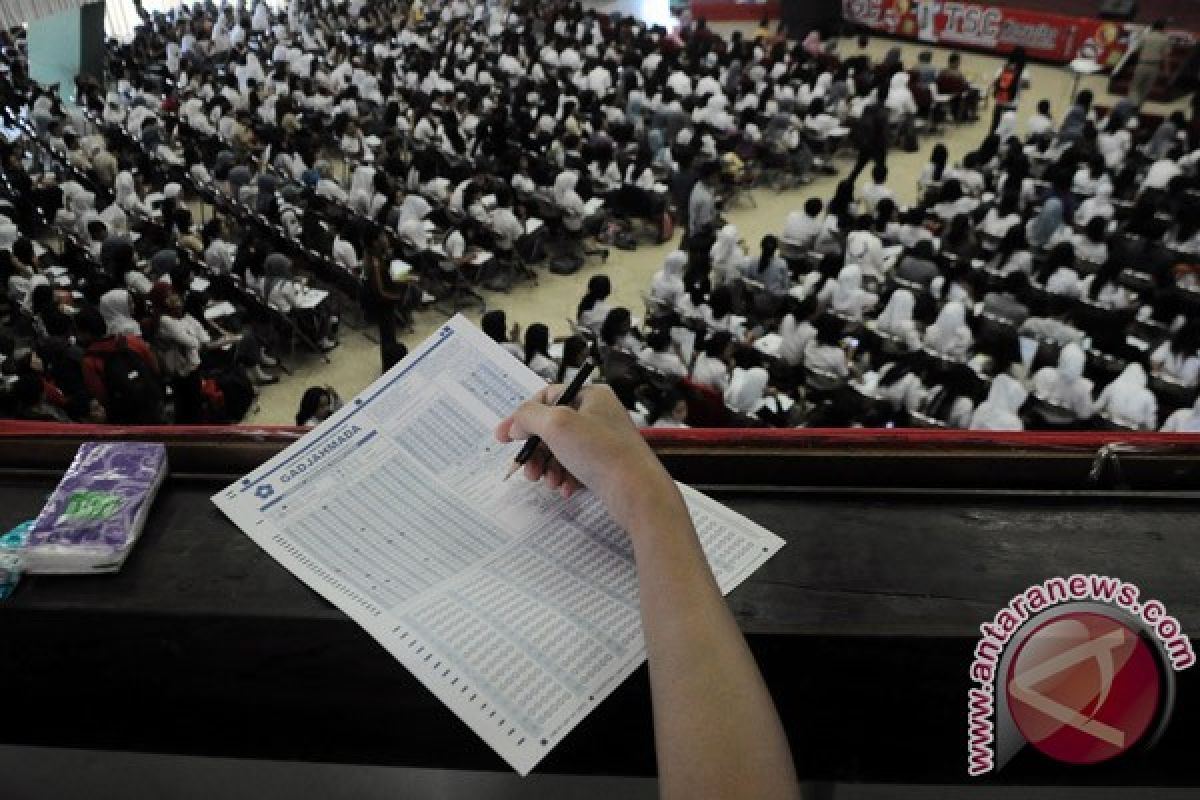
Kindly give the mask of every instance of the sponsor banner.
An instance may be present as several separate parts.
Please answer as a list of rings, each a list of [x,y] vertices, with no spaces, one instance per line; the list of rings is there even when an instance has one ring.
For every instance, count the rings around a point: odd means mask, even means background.
[[[1129,48],[1131,37],[1137,27],[1118,22],[1093,18],[1069,16],[1028,9],[957,0],[843,0],[843,15],[846,21],[893,35],[948,46],[961,46],[1007,53],[1021,45],[1032,58],[1064,63],[1079,57],[1090,58],[1107,67],[1115,66]],[[1192,41],[1190,33],[1173,31],[1171,35]]]

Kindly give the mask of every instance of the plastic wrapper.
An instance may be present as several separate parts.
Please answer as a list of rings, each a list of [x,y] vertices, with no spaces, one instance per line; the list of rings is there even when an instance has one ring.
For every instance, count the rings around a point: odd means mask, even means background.
[[[119,569],[141,532],[156,494],[167,473],[166,449],[162,444],[129,442],[90,442],[81,445],[74,459],[31,528],[23,557],[23,570],[31,574],[57,574],[110,572]]]

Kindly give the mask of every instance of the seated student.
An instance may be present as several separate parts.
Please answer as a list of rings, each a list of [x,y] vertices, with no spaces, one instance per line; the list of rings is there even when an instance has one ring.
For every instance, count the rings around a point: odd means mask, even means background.
[[[675,307],[678,303],[685,291],[685,287],[683,278],[688,259],[686,253],[681,250],[675,250],[668,254],[663,263],[663,267],[653,275],[650,289],[650,293],[652,297],[669,307]]]
[[[894,412],[908,411],[918,411],[927,391],[919,375],[908,365],[900,361],[894,361],[886,364],[876,372],[867,373],[860,384],[861,388],[876,394],[885,400]]]
[[[397,224],[397,230],[400,236],[418,250],[429,249],[429,234],[424,221],[432,210],[432,206],[422,195],[414,193],[405,197],[400,209],[400,214]]]
[[[1097,188],[1095,194],[1083,200],[1076,212],[1074,219],[1075,224],[1079,226],[1087,226],[1094,218],[1103,220],[1106,226],[1115,216],[1115,208],[1111,200],[1112,192],[1112,185],[1102,185]]]
[[[723,395],[726,407],[737,414],[748,416],[755,414],[762,405],[769,378],[767,370],[761,367],[744,368],[736,366],[732,371],[729,386]]]
[[[970,328],[966,324],[965,309],[962,303],[952,300],[943,306],[935,322],[926,329],[923,339],[924,346],[948,359],[956,361],[966,361],[974,341]]]
[[[1200,397],[1198,397],[1192,406],[1179,409],[1170,414],[1159,431],[1165,433],[1193,433],[1200,432]]]
[[[340,405],[336,392],[331,387],[319,387],[313,386],[305,390],[295,417],[295,424],[300,427],[313,427],[320,424],[331,416]]]
[[[895,270],[895,276],[919,284],[928,290],[933,281],[939,274],[933,243],[929,240],[923,239],[916,242],[900,260]]]
[[[952,256],[961,264],[969,264],[976,253],[979,246],[971,219],[967,214],[958,214],[951,219],[942,237],[941,253]]]
[[[858,194],[861,210],[867,214],[874,214],[880,201],[886,198],[895,201],[895,192],[887,185],[888,169],[884,164],[877,164],[873,167],[870,180],[860,188]]]
[[[901,288],[894,291],[885,306],[876,319],[867,323],[871,327],[880,332],[900,339],[906,349],[911,351],[921,348],[921,335],[913,316],[915,305],[915,297],[909,290]]]
[[[723,395],[729,385],[729,366],[734,345],[733,340],[729,333],[721,331],[709,334],[692,368],[691,379],[693,383],[715,390]]]
[[[988,269],[1006,276],[1015,273],[1027,275],[1032,273],[1034,262],[1032,253],[1028,250],[1023,226],[1015,225],[1006,232],[1000,242],[995,252],[987,263]]]
[[[1006,192],[1000,196],[998,204],[990,207],[979,227],[980,231],[988,236],[998,239],[1003,237],[1015,227],[1020,227],[1021,219],[1019,211],[1019,197],[1016,193]]]
[[[1064,227],[1064,207],[1059,197],[1051,196],[1044,203],[1039,213],[1026,224],[1026,239],[1032,247],[1041,249],[1051,247],[1060,235]]]
[[[786,262],[777,255],[778,240],[775,236],[768,234],[762,238],[760,245],[760,254],[756,256],[746,256],[740,266],[740,272],[743,277],[763,284],[764,290],[771,295],[776,296],[786,295],[790,286],[790,272]]]
[[[882,281],[893,265],[896,255],[892,252],[885,251],[882,241],[875,231],[875,224],[869,217],[863,217],[852,224],[846,236],[844,253],[846,262],[856,264],[861,268],[863,275],[874,281]],[[891,198],[884,198],[876,208],[883,209],[892,204]],[[882,226],[886,231],[886,222]]]
[[[709,254],[711,264],[710,277],[713,286],[718,287],[729,283],[736,278],[740,271],[746,256],[740,242],[737,228],[731,224],[726,224],[717,233],[715,240],[710,249]]]
[[[650,427],[657,428],[685,428],[690,427],[687,423],[688,407],[686,397],[678,389],[671,389],[664,393],[661,399],[654,409],[653,418]]]
[[[856,264],[848,264],[839,271],[836,279],[828,279],[818,295],[818,301],[832,311],[856,321],[862,321],[867,311],[873,309],[878,302],[879,296],[862,288],[862,271]]]
[[[1069,409],[1081,420],[1090,418],[1094,412],[1092,393],[1093,385],[1091,381],[1083,376],[1086,359],[1084,352],[1078,344],[1070,343],[1061,348],[1057,367],[1043,367],[1034,374],[1032,382],[1035,395],[1048,403]]]
[[[559,366],[549,354],[549,329],[545,324],[535,323],[528,326],[525,332],[524,363],[534,372],[548,382],[553,382],[557,377],[559,370]]]
[[[791,211],[786,218],[780,241],[785,244],[801,251],[806,251],[812,249],[818,236],[822,229],[822,223],[820,217],[823,207],[823,203],[820,198],[814,197],[806,200],[803,211]]]
[[[594,333],[598,334],[611,308],[607,300],[611,293],[611,283],[607,275],[599,274],[593,276],[589,279],[587,291],[577,307],[576,320],[579,325],[590,330]]]
[[[998,291],[988,292],[983,299],[983,311],[1010,323],[1018,328],[1029,317],[1030,313],[1027,303],[1029,288],[1028,279],[1024,272],[1014,271],[1006,274]]]
[[[847,378],[851,372],[846,350],[841,341],[842,322],[836,318],[828,316],[821,316],[815,322],[816,334],[805,348],[803,362],[806,369],[828,373],[840,378]]]
[[[947,180],[954,180],[958,182],[966,196],[973,198],[978,198],[986,188],[986,181],[980,169],[980,153],[972,151],[965,154],[960,165],[947,170],[945,176]]]
[[[1072,234],[1071,240],[1076,258],[1094,264],[1102,264],[1108,259],[1107,230],[1107,223],[1102,217],[1095,217],[1089,220],[1083,232]]]
[[[943,183],[936,202],[931,209],[931,212],[945,222],[960,214],[972,214],[978,206],[978,200],[964,193],[960,182],[952,178],[947,178]]]
[[[929,162],[924,165],[919,175],[917,185],[919,202],[928,202],[936,195],[947,176],[947,166],[949,158],[949,152],[945,145],[940,142],[934,145]]]
[[[1132,308],[1137,300],[1137,296],[1120,284],[1121,263],[1114,258],[1104,261],[1097,272],[1086,277],[1079,283],[1079,299],[1093,305],[1112,310],[1124,310]]]
[[[1153,351],[1150,357],[1150,362],[1153,372],[1157,375],[1161,375],[1188,388],[1196,388],[1200,374],[1200,323],[1191,320]]]
[[[707,300],[699,309],[699,314],[705,325],[710,331],[725,332],[739,340],[746,336],[746,318],[733,313],[733,298],[730,289],[726,286],[721,286],[713,289],[710,293]]]
[[[687,369],[683,361],[675,350],[669,330],[661,328],[650,331],[646,338],[646,345],[639,353],[638,360],[643,364],[673,378],[682,378],[687,376]]]
[[[296,314],[299,322],[309,328],[315,335],[317,347],[323,351],[328,351],[337,347],[337,342],[332,337],[336,320],[323,305],[313,308],[304,308],[300,306],[304,284],[294,279],[291,259],[279,253],[271,253],[263,263],[264,277],[260,294],[271,307],[285,314]]]
[[[1037,103],[1036,112],[1026,121],[1026,140],[1032,144],[1042,146],[1049,144],[1054,136],[1054,120],[1051,114],[1051,105],[1049,99],[1042,99]]]
[[[1117,423],[1138,430],[1153,430],[1157,428],[1157,398],[1147,387],[1147,377],[1144,369],[1137,361],[1128,365],[1117,378],[1102,390],[1096,401],[1095,411],[1104,414]]]
[[[1023,422],[1017,414],[1029,394],[1020,383],[1006,374],[1000,374],[993,379],[987,399],[977,407],[972,415],[969,429],[974,430],[1015,431],[1024,430]]]
[[[1073,176],[1071,189],[1075,194],[1092,195],[1097,193],[1101,187],[1106,187],[1111,194],[1112,187],[1112,180],[1107,172],[1107,166],[1102,155],[1094,155],[1088,163],[1080,166]]]
[[[608,312],[599,332],[599,342],[602,348],[613,348],[636,354],[642,350],[642,344],[640,334],[633,326],[631,313],[626,307],[615,307]]]
[[[520,325],[514,322],[510,330],[507,326],[506,315],[504,311],[495,309],[485,313],[481,319],[480,329],[513,356],[523,361],[525,353],[521,345],[515,341],[520,335]]]

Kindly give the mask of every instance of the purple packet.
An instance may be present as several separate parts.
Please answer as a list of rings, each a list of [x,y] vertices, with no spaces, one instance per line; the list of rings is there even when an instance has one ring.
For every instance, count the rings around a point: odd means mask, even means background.
[[[156,493],[167,472],[166,450],[162,444],[129,442],[89,442],[81,445],[74,459],[34,523],[29,535],[27,550],[29,572],[82,572],[117,569],[141,531]]]

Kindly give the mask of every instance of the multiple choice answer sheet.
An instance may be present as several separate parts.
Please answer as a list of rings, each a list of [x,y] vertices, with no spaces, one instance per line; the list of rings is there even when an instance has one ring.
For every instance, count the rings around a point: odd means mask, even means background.
[[[330,419],[251,474],[212,497],[217,506],[251,538],[300,579],[356,621],[523,776],[645,660],[634,559],[628,537],[611,520],[595,496],[585,491],[565,501],[558,493],[519,476],[501,481],[520,445],[495,442],[494,425],[545,383],[460,314]],[[747,578],[782,546],[784,540],[689,488],[681,487],[717,582],[725,594]]]

